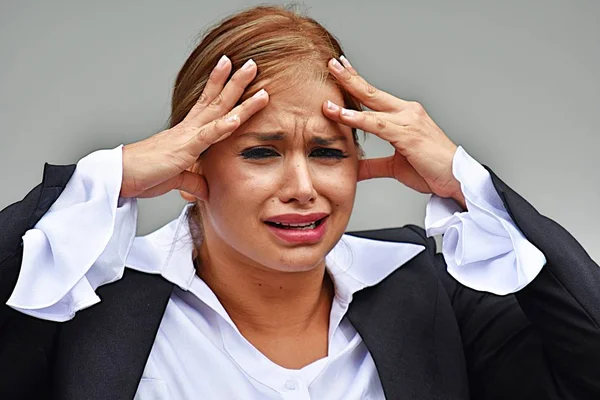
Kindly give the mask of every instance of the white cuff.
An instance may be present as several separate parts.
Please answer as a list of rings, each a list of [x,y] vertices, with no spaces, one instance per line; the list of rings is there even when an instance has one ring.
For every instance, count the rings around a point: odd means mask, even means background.
[[[443,234],[442,252],[447,265],[448,272],[459,282],[473,289],[503,295],[516,292],[531,282],[541,270],[546,261],[544,254],[527,240],[512,221],[492,183],[489,172],[468,154],[463,148],[459,147],[453,159],[453,173],[459,182],[466,201],[468,212],[462,212],[461,208],[454,200],[432,195],[427,205],[425,227],[428,236]]]
[[[135,199],[119,199],[122,176],[122,145],[114,149],[97,151],[80,160],[73,175],[57,200],[35,226],[23,236],[23,257],[19,278],[12,294],[6,304],[19,311],[37,318],[55,321],[71,320],[77,311],[99,302],[99,298],[94,292],[97,287],[122,278],[126,258],[135,237],[137,217],[137,203]]]

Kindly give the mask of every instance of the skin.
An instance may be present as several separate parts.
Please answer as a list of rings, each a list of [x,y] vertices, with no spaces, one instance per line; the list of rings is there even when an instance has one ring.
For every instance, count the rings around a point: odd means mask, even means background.
[[[466,208],[459,182],[452,176],[452,160],[457,147],[431,119],[418,103],[402,100],[369,85],[344,58],[330,61],[328,67],[333,76],[351,93],[373,111],[353,112],[342,108],[342,95],[334,85],[309,82],[271,97],[263,91],[232,109],[256,74],[256,64],[249,63],[226,81],[232,65],[225,57],[213,72],[202,96],[182,123],[143,141],[124,146],[122,197],[153,197],[178,188],[186,200],[199,202],[203,220],[204,240],[199,250],[200,267],[197,273],[215,293],[244,337],[271,360],[284,367],[297,369],[327,355],[329,316],[334,293],[333,286],[325,271],[324,258],[345,231],[351,212],[358,181],[381,177],[391,177],[418,191],[452,198]],[[315,212],[329,213],[325,235],[319,242],[311,244],[292,244],[282,241],[270,231],[264,220],[285,213],[309,214]],[[352,137],[351,126],[372,133],[390,142],[396,149],[394,156],[360,161]]]
[[[229,138],[212,146],[200,159],[196,170],[207,180],[208,193],[200,203],[203,220],[204,239],[200,251],[202,266],[197,273],[213,290],[243,335],[273,361],[289,368],[299,368],[327,354],[327,332],[333,289],[330,282],[326,279],[324,257],[336,244],[346,229],[355,198],[358,169],[358,152],[349,127],[331,120],[321,113],[322,103],[332,98],[341,103],[343,99],[340,91],[332,84],[324,85],[319,82],[305,82],[302,88],[293,88],[271,97],[268,105],[252,117]],[[317,244],[291,244],[278,238],[263,221],[271,217],[289,213],[300,214],[325,213],[329,215],[324,236]]]
[[[343,100],[340,91],[331,84],[324,87],[318,82],[303,83],[303,90],[293,88],[270,98],[269,104],[245,123],[229,138],[212,146],[200,159],[198,171],[206,180],[209,191],[201,203],[205,240],[202,247],[202,260],[223,258],[223,264],[241,264],[264,271],[299,272],[312,270],[323,262],[323,256],[333,248],[345,230],[351,213],[356,190],[358,167],[358,152],[350,128],[329,119],[320,111],[322,103],[328,99]],[[263,221],[275,216],[288,213],[305,214],[321,212],[329,214],[324,239],[315,244],[288,244],[274,235]]]

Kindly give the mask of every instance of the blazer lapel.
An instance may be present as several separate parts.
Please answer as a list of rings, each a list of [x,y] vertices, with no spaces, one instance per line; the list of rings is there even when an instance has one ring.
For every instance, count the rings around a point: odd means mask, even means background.
[[[57,352],[55,363],[54,397],[67,400],[97,400],[103,399],[120,400],[133,399],[153,344],[168,301],[174,285],[157,275],[152,275],[126,269],[122,279],[114,283],[98,288],[97,293],[103,299],[100,303],[78,313],[72,321],[61,325],[58,337]]]
[[[387,399],[444,399],[443,385],[435,352],[435,315],[438,289],[435,273],[429,266],[427,250],[402,266],[376,286],[366,288],[355,294],[348,311],[348,318],[360,335],[374,360]],[[425,244],[422,239],[415,238],[408,229],[395,236],[394,240]],[[390,240],[389,231],[381,232],[367,235],[372,238]]]

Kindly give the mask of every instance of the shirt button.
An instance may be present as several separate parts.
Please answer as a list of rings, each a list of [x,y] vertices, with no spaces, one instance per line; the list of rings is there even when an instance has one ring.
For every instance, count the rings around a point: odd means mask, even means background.
[[[296,390],[297,386],[296,380],[290,379],[286,381],[284,386],[286,390],[290,390],[291,391]]]

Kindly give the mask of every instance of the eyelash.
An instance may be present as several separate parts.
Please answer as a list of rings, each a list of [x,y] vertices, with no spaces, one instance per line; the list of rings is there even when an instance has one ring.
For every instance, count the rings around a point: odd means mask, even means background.
[[[256,160],[280,156],[275,150],[269,148],[261,147],[243,150],[240,154],[244,159]],[[348,155],[342,151],[337,149],[327,148],[317,148],[313,149],[309,155],[311,157],[340,160],[348,157]]]
[[[320,154],[320,155],[316,157],[322,158],[337,159],[343,159],[348,157],[348,155],[342,151],[337,149],[327,148],[317,148],[313,150],[312,150],[309,156],[314,156],[315,152]]]

